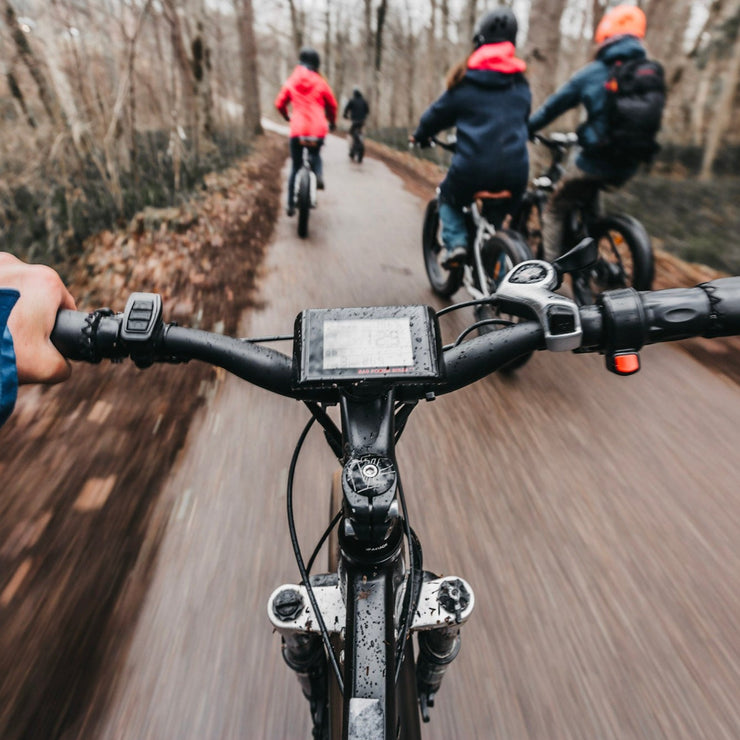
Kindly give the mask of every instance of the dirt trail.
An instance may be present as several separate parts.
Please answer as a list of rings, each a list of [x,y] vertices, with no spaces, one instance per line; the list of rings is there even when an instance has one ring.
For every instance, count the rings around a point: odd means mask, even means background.
[[[739,632],[733,616],[740,607],[740,520],[734,452],[740,397],[739,388],[672,347],[646,349],[642,373],[626,380],[605,373],[602,357],[539,354],[514,378],[493,378],[416,410],[398,450],[412,522],[425,547],[425,563],[431,570],[464,575],[476,589],[477,609],[465,631],[462,653],[444,684],[425,738],[710,738],[738,736]],[[265,601],[276,586],[296,579],[284,518],[284,487],[292,446],[307,415],[303,407],[228,378],[190,437],[185,454],[164,494],[176,501],[149,593],[100,738],[296,738],[309,736],[308,708],[281,657],[265,615]],[[424,205],[376,160],[367,159],[360,168],[347,162],[345,144],[331,137],[326,149],[327,187],[311,220],[311,239],[297,240],[294,222],[281,217],[260,286],[261,307],[245,316],[245,334],[282,333],[302,307],[433,301],[421,268],[418,230]],[[329,476],[335,464],[318,434],[311,437],[300,463],[295,513],[305,550],[325,527]],[[445,331],[453,338],[471,316],[445,320]]]
[[[728,615],[737,613],[739,524],[733,456],[738,391],[674,350],[645,351],[643,374],[627,382],[605,375],[598,358],[538,357],[514,380],[495,379],[416,411],[401,449],[406,488],[415,492],[412,515],[425,545],[428,567],[464,574],[480,599],[462,654],[440,696],[428,737],[625,737],[730,737],[740,735],[736,707],[740,638]],[[271,588],[295,578],[285,536],[283,487],[287,462],[304,413],[296,406],[195,365],[138,372],[130,367],[77,368],[73,381],[55,390],[25,390],[13,422],[0,432],[0,733],[2,737],[222,738],[306,736],[308,712],[267,625],[263,607]],[[234,331],[241,308],[258,300],[241,332],[288,331],[293,314],[307,305],[430,302],[417,245],[423,203],[440,177],[439,169],[370,143],[370,150],[404,178],[407,190],[374,158],[358,167],[347,162],[343,141],[329,140],[327,188],[312,219],[308,243],[294,239],[295,224],[282,217],[255,297],[255,273],[278,206],[277,174],[284,161],[285,141],[269,137],[241,173],[213,180],[197,212],[165,214],[174,230],[151,230],[143,220],[129,235],[103,235],[88,260],[74,291],[89,304],[122,307],[121,287],[162,290],[178,321]],[[314,439],[300,469],[306,481],[297,516],[307,543],[323,528],[326,480],[333,462]],[[115,667],[122,658],[157,561],[155,579],[104,724],[94,730]],[[736,348],[711,343],[691,350],[716,366],[737,374]],[[708,278],[661,258],[661,270],[683,271],[682,285]],[[203,413],[183,452],[189,421],[199,406]]]

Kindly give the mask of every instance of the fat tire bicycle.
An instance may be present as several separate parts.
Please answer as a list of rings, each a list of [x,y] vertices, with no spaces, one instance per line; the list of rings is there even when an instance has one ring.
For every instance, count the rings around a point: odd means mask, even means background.
[[[448,269],[440,265],[440,257],[446,252],[441,237],[441,226],[439,214],[439,201],[436,197],[428,203],[423,221],[422,242],[425,269],[433,291],[442,298],[449,298],[463,286],[474,302],[495,295],[497,287],[513,266],[532,258],[529,248],[518,232],[511,229],[496,228],[493,222],[500,222],[509,209],[511,194],[508,190],[494,193],[486,192],[476,193],[470,205],[464,209],[468,224],[468,243],[470,247],[465,261]],[[475,304],[476,328],[479,334],[485,334],[521,317],[502,313],[501,308],[492,303],[484,302]],[[512,371],[522,367],[530,357],[524,356],[514,361],[505,369]],[[432,138],[433,144],[454,152],[454,144]]]
[[[273,393],[304,402],[310,414],[290,463],[286,495],[288,526],[301,580],[278,587],[268,599],[268,617],[281,639],[282,658],[296,674],[310,707],[314,740],[418,740],[445,674],[460,649],[460,631],[476,605],[472,586],[458,576],[438,576],[424,569],[421,544],[410,524],[395,448],[418,402],[461,389],[505,367],[519,357],[537,350],[595,352],[605,355],[607,369],[624,376],[639,370],[638,352],[644,344],[671,341],[694,336],[712,337],[740,335],[740,277],[719,279],[696,287],[640,293],[631,288],[604,292],[593,305],[582,306],[555,292],[564,274],[563,264],[529,260],[513,268],[489,302],[501,303],[516,313],[525,308],[537,318],[442,348],[437,318],[459,306],[450,306],[436,313],[427,306],[406,306],[307,310],[298,315],[291,336],[244,340],[162,322],[162,299],[154,293],[133,293],[121,314],[104,308],[93,312],[60,311],[51,339],[66,358],[94,363],[130,357],[142,369],[155,363],[208,362]],[[328,528],[305,564],[293,520],[293,480],[303,441],[316,422],[341,466],[332,480]],[[325,540],[329,541],[329,573],[311,575],[312,566]],[[281,339],[293,339],[292,357],[258,343]],[[328,407],[339,405],[339,424],[328,414]]]
[[[293,197],[292,201],[297,211],[297,233],[300,238],[307,238],[309,217],[311,209],[317,206],[317,190],[318,186],[317,177],[312,166],[312,159],[318,155],[318,149],[321,145],[322,140],[317,137],[300,137],[299,142],[301,146],[302,158],[302,166],[296,174],[293,187]]]
[[[602,212],[600,190],[591,191],[578,206],[567,214],[560,253],[564,252],[582,239],[590,237],[597,241],[598,259],[585,270],[572,275],[573,296],[579,304],[593,303],[596,295],[606,290],[625,287],[633,287],[638,290],[650,290],[654,276],[654,258],[649,235],[642,224],[636,219],[626,214]],[[571,149],[579,143],[576,133],[554,133],[548,137],[535,133],[533,140],[549,149],[551,161],[546,171],[532,181],[533,187],[525,193],[521,207],[510,225],[526,239],[533,258],[544,259],[544,251],[542,227],[543,210],[565,171],[563,164]]]
[[[353,122],[349,131],[350,138],[349,153],[349,158],[353,161],[360,163],[363,161],[365,150],[363,131],[364,123]]]

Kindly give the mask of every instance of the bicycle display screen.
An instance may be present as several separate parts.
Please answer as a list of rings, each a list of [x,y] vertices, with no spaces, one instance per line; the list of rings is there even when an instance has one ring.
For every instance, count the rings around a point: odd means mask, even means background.
[[[294,353],[298,385],[328,385],[343,381],[364,381],[392,379],[396,382],[434,381],[441,378],[440,361],[441,348],[437,320],[431,308],[424,306],[404,306],[400,307],[386,307],[311,309],[302,312],[297,319]]]

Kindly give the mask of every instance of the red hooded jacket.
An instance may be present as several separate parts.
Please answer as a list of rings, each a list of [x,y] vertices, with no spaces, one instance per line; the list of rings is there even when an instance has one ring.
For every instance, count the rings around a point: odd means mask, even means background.
[[[292,104],[292,113],[290,117],[290,137],[305,136],[324,138],[328,130],[327,120],[334,125],[337,112],[337,102],[327,81],[319,74],[299,64],[294,70],[283,86],[275,100],[275,106],[284,117],[288,119],[288,103]]]

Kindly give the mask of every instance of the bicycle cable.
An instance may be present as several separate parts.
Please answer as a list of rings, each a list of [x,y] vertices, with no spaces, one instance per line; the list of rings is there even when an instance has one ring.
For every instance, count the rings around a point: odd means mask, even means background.
[[[414,612],[417,610],[420,590],[416,585],[416,569],[420,574],[423,566],[421,549],[420,544],[409,524],[407,507],[400,474],[398,474],[398,496],[401,503],[403,518],[404,532],[407,540],[409,553],[409,569],[407,580],[406,591],[404,597],[404,608],[401,617],[402,622],[398,642],[396,646],[396,667],[394,679],[394,683],[398,682],[405,652],[405,644],[409,634]],[[394,454],[393,460],[397,470],[399,469],[397,461]]]
[[[311,570],[316,558],[318,555],[324,543],[334,528],[341,518],[342,512],[341,510],[334,516],[314,549],[306,567],[307,573],[310,575]]]
[[[322,615],[319,609],[306,567],[303,560],[297,535],[293,513],[293,482],[298,458],[307,435],[316,420],[313,416],[305,426],[296,445],[289,468],[286,495],[287,510],[289,533],[300,575],[307,594],[318,623],[323,643],[327,652],[329,661],[334,672],[340,692],[344,694],[342,674],[335,655],[331,645],[329,634]]]
[[[457,338],[453,344],[444,346],[443,350],[451,349],[458,346],[466,336],[479,327],[486,325],[492,325],[511,326],[515,325],[515,322],[509,320],[489,318],[479,321],[466,328]]]
[[[436,311],[436,315],[438,318],[446,314],[463,308],[480,305],[486,305],[495,303],[496,299],[494,295],[486,298],[472,300],[454,304],[445,308]]]

